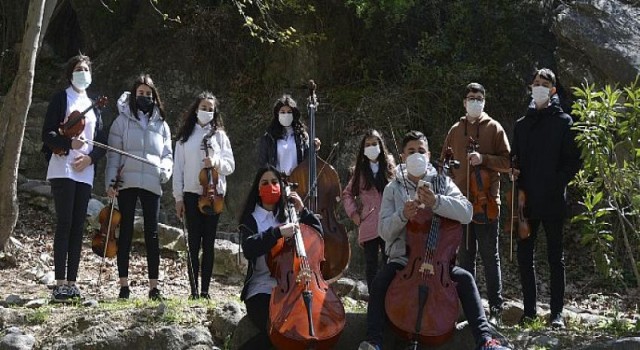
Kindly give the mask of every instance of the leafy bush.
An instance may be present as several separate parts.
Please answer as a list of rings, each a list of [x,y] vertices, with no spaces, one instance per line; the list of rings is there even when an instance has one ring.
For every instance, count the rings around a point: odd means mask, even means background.
[[[595,263],[603,277],[623,281],[626,266],[633,273],[636,285],[640,283],[640,278],[637,254],[640,241],[640,88],[637,80],[622,90],[609,85],[598,91],[593,85],[583,84],[582,88],[574,88],[575,95],[578,99],[573,106],[574,114],[581,119],[573,126],[578,132],[577,140],[581,153],[584,165],[574,182],[582,192],[583,213],[572,220],[582,225],[582,243],[592,248]]]

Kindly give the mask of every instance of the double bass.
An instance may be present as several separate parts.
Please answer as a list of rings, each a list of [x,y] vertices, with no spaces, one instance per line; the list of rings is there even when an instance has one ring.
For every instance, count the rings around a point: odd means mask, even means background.
[[[303,199],[307,199],[306,204],[311,211],[320,215],[320,219],[324,230],[325,260],[321,267],[324,278],[331,283],[339,278],[347,267],[349,263],[351,252],[347,233],[343,225],[338,222],[336,215],[337,205],[341,197],[342,192],[339,177],[336,171],[332,166],[317,155],[314,141],[316,136],[315,129],[315,112],[317,108],[316,85],[313,80],[309,80],[309,87],[308,110],[310,120],[309,125],[309,138],[310,142],[308,157],[293,170],[289,177],[289,181],[300,184],[296,191]]]
[[[345,325],[345,314],[343,305],[340,299],[324,279],[320,270],[321,263],[324,259],[324,244],[322,235],[310,226],[300,224],[296,227],[294,235],[290,239],[280,238],[267,255],[267,265],[278,283],[272,290],[269,308],[269,336],[275,348],[285,350],[297,350],[312,349],[325,350],[333,349]],[[287,207],[289,220],[293,223],[299,222],[293,203],[288,203]],[[288,198],[290,189],[288,185],[286,189]]]
[[[397,273],[388,289],[385,300],[385,309],[392,328],[403,338],[412,342],[413,349],[417,349],[419,343],[432,346],[437,346],[447,341],[453,334],[459,313],[459,302],[455,284],[451,279],[450,270],[455,261],[456,253],[462,239],[462,226],[460,222],[435,215],[430,208],[420,208],[416,216],[406,224],[406,233],[408,260],[407,265]],[[433,193],[446,194],[446,171],[454,162],[450,148],[443,162],[438,165],[438,174],[432,180]]]

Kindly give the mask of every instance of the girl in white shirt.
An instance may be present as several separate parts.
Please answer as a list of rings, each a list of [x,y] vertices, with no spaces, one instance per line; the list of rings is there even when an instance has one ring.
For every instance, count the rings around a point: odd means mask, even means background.
[[[75,138],[67,138],[59,133],[60,126],[73,111],[84,112],[84,128],[79,137],[105,143],[107,134],[103,132],[99,109],[90,107],[94,104],[85,91],[91,83],[91,62],[88,56],[78,55],[71,58],[66,65],[65,76],[70,84],[66,89],[55,94],[48,107],[42,131],[43,149],[48,161],[47,178],[50,182],[56,211],[57,221],[54,240],[54,258],[56,285],[52,295],[53,301],[62,301],[67,299],[80,297],[80,291],[75,284],[78,272],[86,212],[94,179],[94,164],[106,154],[103,149],[94,147]],[[52,155],[53,148],[62,151]]]
[[[206,206],[199,208],[199,201],[203,193],[203,187],[199,181],[199,174],[203,168],[214,168],[218,174],[218,180],[214,187],[221,201],[226,192],[226,176],[230,175],[235,170],[235,162],[229,139],[223,129],[223,123],[218,108],[218,100],[210,92],[206,91],[200,94],[191,105],[183,117],[183,124],[178,134],[174,157],[173,182],[173,194],[175,201],[177,216],[182,219],[186,219],[191,267],[188,269],[191,289],[191,298],[209,298],[209,288],[213,271],[215,241],[218,221],[220,213],[214,212],[212,202]],[[201,273],[201,289],[198,295],[198,277]],[[202,265],[198,258],[202,248]]]

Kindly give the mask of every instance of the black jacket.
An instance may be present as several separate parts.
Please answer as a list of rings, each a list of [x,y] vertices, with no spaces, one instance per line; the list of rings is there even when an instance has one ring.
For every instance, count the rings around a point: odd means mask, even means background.
[[[54,94],[48,106],[43,126],[41,135],[43,143],[41,150],[48,162],[52,154],[51,149],[56,148],[61,148],[67,151],[71,148],[71,139],[63,136],[59,134],[58,129],[66,116],[67,104],[67,97],[65,89]],[[96,126],[94,132],[94,141],[106,144],[108,136],[103,124],[99,107],[94,107],[93,110],[96,117]],[[92,160],[93,165],[105,155],[106,151],[102,148],[94,147],[89,155]],[[95,103],[95,98],[91,100]]]
[[[248,287],[248,282],[252,275],[257,258],[268,253],[275,245],[278,239],[282,237],[279,228],[275,227],[270,228],[263,232],[257,232],[257,224],[253,216],[249,215],[243,219],[243,223],[240,227],[243,254],[249,263],[241,296],[241,300],[245,300]],[[306,208],[299,214],[300,223],[310,226],[316,230],[321,234],[324,234],[319,218]]]
[[[525,210],[525,216],[531,219],[562,219],[567,215],[566,200],[566,189],[567,185],[577,172],[581,165],[580,155],[575,140],[575,133],[572,129],[572,118],[562,110],[557,95],[553,95],[549,106],[541,110],[536,110],[532,103],[529,108],[526,116],[519,119],[516,123],[514,131],[513,153],[517,158],[518,166],[521,172],[517,182],[520,189],[525,191],[527,198]]]
[[[258,142],[258,166],[263,167],[270,165],[277,167],[278,163],[277,154],[277,141],[268,131],[262,136],[261,136]],[[309,148],[308,137],[304,138],[301,134],[294,134],[296,146],[298,164],[305,160],[308,155]]]

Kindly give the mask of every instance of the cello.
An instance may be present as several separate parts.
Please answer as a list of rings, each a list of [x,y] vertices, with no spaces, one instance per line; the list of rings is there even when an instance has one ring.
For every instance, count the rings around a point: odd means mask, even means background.
[[[340,299],[324,279],[320,270],[321,261],[324,260],[324,243],[322,235],[310,226],[300,224],[291,239],[279,238],[276,244],[267,255],[267,264],[272,274],[277,279],[277,284],[272,291],[269,308],[269,324],[268,329],[270,340],[277,349],[289,350],[320,349],[332,349],[339,338],[345,324],[345,311]],[[293,223],[297,223],[298,219],[293,203],[287,203],[288,219]],[[288,185],[285,189],[288,198],[291,189]]]
[[[342,191],[338,174],[332,166],[317,155],[315,144],[315,112],[317,108],[316,85],[313,80],[309,80],[308,112],[310,120],[309,125],[309,138],[310,142],[308,157],[293,170],[289,177],[289,181],[299,184],[297,192],[311,211],[320,215],[320,220],[324,229],[325,260],[321,267],[324,278],[330,283],[338,279],[349,264],[351,252],[347,233],[343,225],[339,223],[336,216],[337,204],[341,197]]]
[[[418,343],[433,346],[440,345],[449,339],[453,334],[459,313],[459,300],[455,285],[450,276],[450,270],[455,260],[455,256],[462,239],[462,226],[460,222],[435,215],[430,208],[420,208],[416,216],[406,224],[406,233],[408,260],[407,265],[397,273],[390,285],[385,298],[385,309],[392,328],[403,338],[412,342],[412,349],[418,349]],[[449,148],[442,163],[437,166],[438,174],[431,180],[434,194],[444,194],[446,190],[446,172],[455,162],[452,158],[452,152]]]

